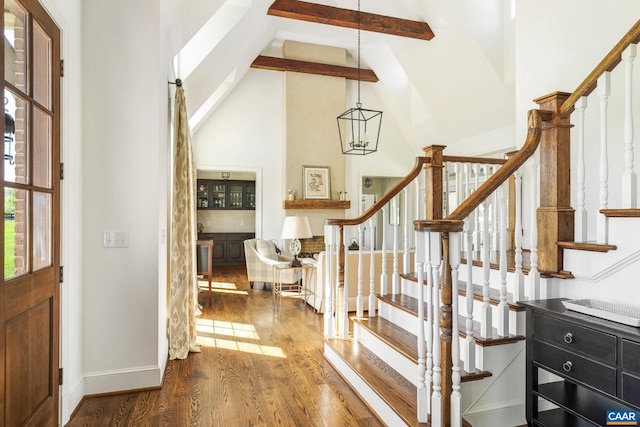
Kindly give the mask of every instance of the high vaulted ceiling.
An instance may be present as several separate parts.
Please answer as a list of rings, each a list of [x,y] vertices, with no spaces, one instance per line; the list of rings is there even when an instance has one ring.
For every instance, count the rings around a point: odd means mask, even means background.
[[[397,0],[391,1],[361,0],[361,67],[372,70],[380,81],[368,84],[382,105],[369,105],[384,111],[387,118],[394,120],[406,140],[418,148],[431,144],[446,144],[514,124],[514,26],[510,0],[430,0]],[[281,57],[280,47],[285,40],[290,40],[346,48],[351,58],[348,65],[355,68],[357,55],[357,32],[352,28],[313,22],[314,18],[294,16],[290,9],[296,5],[294,0],[217,0],[210,1],[182,0],[178,2],[167,2],[165,16],[170,32],[169,46],[173,55],[176,76],[182,79],[188,95],[188,109],[193,133],[198,128],[243,78],[257,58]],[[369,31],[368,24],[376,24],[376,17],[368,14],[381,15],[397,19],[395,23],[406,24],[407,31],[420,32],[427,28],[435,36],[401,36]],[[314,0],[313,4],[348,10],[343,14],[346,22],[354,15],[347,12],[358,10],[358,0]],[[303,2],[301,10],[309,9],[310,4]]]

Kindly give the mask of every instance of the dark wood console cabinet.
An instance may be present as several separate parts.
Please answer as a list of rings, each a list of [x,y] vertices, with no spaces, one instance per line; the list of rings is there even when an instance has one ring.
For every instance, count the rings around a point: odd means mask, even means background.
[[[640,328],[633,327],[568,310],[561,303],[562,299],[520,302],[526,309],[527,322],[526,369],[526,413],[528,426],[606,426],[607,411],[640,410]]]
[[[213,240],[213,265],[241,265],[245,263],[244,240],[255,238],[255,233],[198,233],[198,240]]]

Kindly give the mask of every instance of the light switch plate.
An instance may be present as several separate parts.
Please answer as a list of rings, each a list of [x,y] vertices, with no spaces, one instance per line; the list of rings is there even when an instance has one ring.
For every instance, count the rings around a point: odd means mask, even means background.
[[[104,248],[125,248],[129,246],[129,231],[105,231],[104,234]]]

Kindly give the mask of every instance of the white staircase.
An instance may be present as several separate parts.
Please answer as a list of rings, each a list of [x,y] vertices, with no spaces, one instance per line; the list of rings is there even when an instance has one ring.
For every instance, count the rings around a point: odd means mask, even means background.
[[[417,282],[413,275],[402,275],[402,294],[378,296],[378,317],[351,318],[354,326],[352,336],[347,340],[338,339],[328,340],[325,345],[325,356],[352,385],[357,384],[357,391],[388,425],[420,425],[416,418],[418,377],[417,323],[418,315],[416,294]],[[474,420],[472,426],[513,426],[526,424],[524,408],[524,385],[520,384],[514,387],[513,378],[524,378],[524,336],[515,334],[494,339],[481,338],[477,330],[474,334],[476,368],[471,372],[463,371],[461,375],[462,412],[466,421]],[[524,322],[524,312],[515,304],[509,304],[509,311],[514,320],[514,329]],[[401,405],[392,397],[401,390],[403,397]],[[462,347],[467,335],[462,331],[458,338]],[[491,302],[495,308],[499,302],[494,297]],[[460,300],[466,299],[465,292],[461,290]],[[389,390],[383,387],[391,385]],[[391,393],[391,398],[384,393]],[[460,324],[466,323],[462,318]]]

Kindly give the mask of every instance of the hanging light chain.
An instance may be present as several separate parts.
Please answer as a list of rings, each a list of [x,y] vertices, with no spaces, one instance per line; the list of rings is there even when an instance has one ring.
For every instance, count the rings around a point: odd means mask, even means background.
[[[360,108],[361,106],[360,95],[361,73],[360,53],[361,49],[361,41],[360,36],[361,38],[360,21],[360,0],[358,0],[357,19],[357,66],[358,72],[357,95],[357,107]]]

